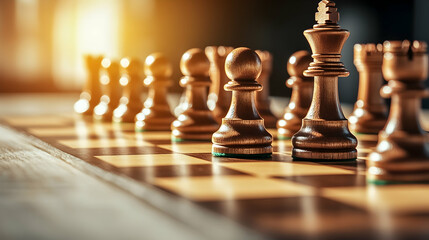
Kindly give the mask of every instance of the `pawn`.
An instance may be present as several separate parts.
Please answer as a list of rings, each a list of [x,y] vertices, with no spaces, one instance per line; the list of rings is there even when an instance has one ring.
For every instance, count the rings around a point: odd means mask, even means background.
[[[180,80],[180,85],[186,89],[184,105],[184,110],[171,125],[172,135],[172,139],[175,141],[190,140],[210,140],[212,135],[217,129],[219,127],[207,105],[207,96],[208,88],[211,83],[209,76],[210,63],[204,52],[200,49],[195,48],[189,50],[182,56],[180,64],[180,69],[185,76]]]
[[[396,182],[408,182],[429,181],[429,140],[428,135],[420,126],[421,99],[429,96],[429,91],[425,87],[424,82],[428,76],[428,56],[426,52],[427,46],[425,42],[417,41],[411,43],[408,41],[386,41],[384,44],[384,57],[382,67],[383,76],[388,81],[388,85],[384,86],[381,90],[382,97],[391,97],[391,104],[390,113],[386,124],[383,130],[378,135],[379,139],[375,151],[368,156],[368,168],[367,177],[368,181],[378,184],[382,184]]]
[[[387,118],[387,109],[383,100],[380,95],[380,89],[383,83],[382,74],[383,50],[381,44],[356,44],[354,47],[354,62],[356,67],[359,72],[359,84],[358,99],[355,104],[353,112],[349,118],[349,129],[355,132],[366,134],[377,134],[385,125]]]
[[[308,51],[302,50],[296,52],[288,59],[287,70],[290,77],[286,82],[286,86],[292,89],[291,99],[288,105],[285,109],[285,112],[282,119],[277,122],[278,136],[279,139],[290,139],[294,134],[300,130],[302,124],[302,120],[306,116],[312,100],[314,82],[313,84],[313,77],[305,77],[303,73],[309,66],[312,61],[311,55]]]
[[[74,104],[74,109],[76,113],[86,116],[92,116],[93,110],[98,103],[100,99],[101,95],[101,91],[99,78],[100,78],[99,72],[101,63],[103,57],[99,56],[85,55],[84,57],[85,63],[87,70],[87,79],[82,92],[80,95],[80,99]]]
[[[112,121],[113,113],[114,109],[118,108],[120,97],[120,88],[119,81],[120,75],[119,62],[112,62],[109,58],[104,58],[101,63],[102,67],[103,74],[100,78],[100,81],[104,89],[105,94],[101,97],[98,105],[94,108],[94,112],[93,116],[94,120],[103,121]]]
[[[144,72],[147,77],[144,81],[144,84],[149,87],[148,97],[144,103],[144,107],[142,111],[137,114],[135,126],[136,130],[144,131],[145,130],[170,130],[170,126],[175,118],[172,114],[167,101],[167,89],[171,84],[172,66],[168,59],[162,53],[155,53],[148,56],[145,61]]]
[[[270,102],[269,97],[270,93],[269,88],[269,79],[272,71],[272,67],[273,61],[271,52],[266,51],[256,50],[255,52],[257,53],[261,60],[262,67],[262,71],[257,80],[263,87],[261,91],[256,94],[256,105],[259,113],[264,120],[265,127],[270,128],[275,128],[276,126],[277,118],[272,112],[270,108]]]
[[[142,69],[142,65],[140,61],[135,59],[130,60],[126,58],[122,58],[120,62],[123,72],[122,76],[120,80],[120,84],[124,87],[123,95],[120,100],[120,105],[114,110],[113,119],[114,122],[134,123],[135,118],[137,114],[142,110],[143,106],[141,99],[142,82],[140,75]]]
[[[256,91],[262,91],[262,86],[256,81],[262,70],[261,61],[258,55],[253,51],[247,48],[237,48],[230,53],[226,58],[225,67],[227,75],[231,80],[223,87],[228,91],[232,91],[232,99],[230,108],[227,114],[222,120],[222,124],[218,131],[213,134],[212,140],[213,144],[212,149],[213,156],[228,157],[269,157],[272,153],[272,136],[267,131],[264,126],[264,121],[259,114],[256,107]]]

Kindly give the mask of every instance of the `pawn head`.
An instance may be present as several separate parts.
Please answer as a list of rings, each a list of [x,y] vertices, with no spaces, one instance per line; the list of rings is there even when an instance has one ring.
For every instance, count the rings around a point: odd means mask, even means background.
[[[305,78],[303,74],[303,72],[307,69],[309,65],[312,61],[313,60],[310,53],[309,52],[305,50],[301,50],[296,52],[292,54],[288,61],[287,66],[287,71],[290,76],[297,76],[295,77]]]
[[[158,77],[171,77],[172,73],[172,65],[166,56],[165,56],[161,53],[153,53],[146,58],[144,66],[144,71],[145,75],[149,76]]]
[[[183,75],[188,76],[209,76],[210,64],[209,60],[203,50],[196,48],[195,48],[188,50],[182,57],[180,63],[180,68]]]
[[[230,53],[228,55],[225,62],[225,70],[228,77],[233,80],[238,80],[236,79],[245,80],[254,80],[258,78],[261,73],[262,69],[261,60],[256,52],[248,48],[241,47],[235,49]]]

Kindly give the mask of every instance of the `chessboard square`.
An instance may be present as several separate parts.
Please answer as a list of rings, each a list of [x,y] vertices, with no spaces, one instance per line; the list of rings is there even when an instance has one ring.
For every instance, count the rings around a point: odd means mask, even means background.
[[[26,116],[16,116],[12,117],[3,117],[2,119],[8,123],[13,126],[21,127],[32,126],[62,126],[66,125],[70,123],[71,119],[65,117],[57,116],[30,116],[32,117]]]
[[[43,128],[37,127],[39,128],[29,128],[28,131],[30,133],[37,136],[44,137],[66,136],[72,136],[81,135],[83,134],[74,127],[67,127]]]
[[[71,148],[99,148],[120,147],[136,147],[153,146],[153,145],[144,141],[131,140],[127,139],[120,138],[112,139],[104,138],[100,138],[102,139],[87,139],[65,140],[59,140],[58,142],[61,144]]]
[[[354,187],[332,188],[326,188],[322,190],[322,194],[324,197],[359,207],[377,212],[382,211],[387,211],[391,213],[406,214],[429,212],[429,202],[427,199],[429,192],[429,184],[410,184],[408,185],[384,185],[386,186],[369,185],[366,187]]]
[[[269,179],[240,175],[230,176],[224,176],[188,177],[164,178],[155,178],[155,185],[159,186],[189,199],[197,201],[207,201],[220,200],[239,199],[269,198],[276,197],[287,197],[313,195],[314,193],[312,188],[292,182],[281,181],[274,179]]]
[[[176,154],[153,154],[135,155],[131,155],[95,156],[97,158],[117,167],[132,167],[155,166],[183,165],[206,164],[210,164],[210,162],[199,159],[194,157],[181,154]]]
[[[145,132],[124,132],[123,135],[126,138],[134,139],[151,140],[171,140],[171,132],[167,131],[147,131]]]
[[[309,175],[331,175],[350,174],[354,174],[354,171],[328,166],[322,165],[315,163],[286,162],[271,161],[263,162],[244,162],[218,163],[225,167],[250,174],[255,176],[264,177],[296,176]]]
[[[185,143],[173,143],[171,144],[162,145],[158,145],[158,147],[170,150],[177,153],[211,153],[212,149],[212,143],[191,143],[193,144]]]

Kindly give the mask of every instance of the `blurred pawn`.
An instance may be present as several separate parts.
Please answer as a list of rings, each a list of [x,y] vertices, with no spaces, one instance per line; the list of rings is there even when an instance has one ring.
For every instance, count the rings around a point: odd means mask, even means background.
[[[120,97],[120,93],[121,89],[119,84],[120,72],[119,62],[112,61],[108,58],[104,58],[101,63],[102,69],[101,67],[102,74],[100,78],[100,82],[105,93],[100,99],[99,104],[94,108],[94,112],[93,116],[95,120],[102,121],[112,121],[113,113],[114,109],[118,108]]]
[[[74,109],[76,113],[86,116],[92,116],[93,110],[98,103],[100,99],[101,95],[100,81],[99,80],[100,76],[99,72],[101,63],[103,57],[101,56],[84,55],[84,59],[87,70],[87,79],[82,92],[80,95],[80,99],[74,104]]]
[[[175,118],[172,114],[167,101],[167,89],[171,84],[172,66],[168,59],[162,53],[155,53],[148,56],[145,61],[144,70],[146,77],[144,84],[149,87],[148,97],[144,103],[144,107],[142,111],[136,115],[136,124],[135,126],[137,131],[154,130],[170,130],[170,127]]]
[[[195,48],[187,51],[182,57],[180,64],[181,71],[185,76],[180,81],[180,85],[186,88],[186,97],[184,105],[184,112],[178,116],[177,120],[174,121],[171,126],[172,132],[172,137],[174,141],[191,140],[210,140],[214,131],[219,127],[207,105],[207,100],[208,88],[211,83],[209,76],[210,63],[204,52],[200,49]]]
[[[141,75],[142,65],[140,61],[136,59],[123,58],[120,62],[123,72],[122,76],[120,80],[120,85],[124,86],[123,95],[120,101],[120,105],[114,110],[113,117],[113,122],[122,122],[133,123],[137,114],[142,110],[143,106],[141,99],[142,83],[140,73]]]
[[[294,53],[289,59],[287,65],[287,70],[290,77],[286,82],[286,87],[292,88],[292,92],[289,104],[285,109],[285,112],[282,119],[277,122],[278,136],[279,139],[289,139],[298,131],[299,131],[302,125],[302,119],[306,116],[312,100],[313,90],[313,77],[305,77],[303,73],[308,67],[312,60],[311,54],[308,51],[302,50]]]

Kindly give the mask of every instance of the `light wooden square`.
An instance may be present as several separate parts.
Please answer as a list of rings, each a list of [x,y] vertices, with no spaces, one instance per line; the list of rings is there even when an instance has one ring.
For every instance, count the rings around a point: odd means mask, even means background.
[[[266,161],[268,162],[258,161],[252,162],[229,162],[219,163],[220,165],[225,167],[257,176],[261,177],[282,176],[292,176],[315,175],[323,175],[354,174],[354,172],[350,170],[347,170],[315,163],[284,162]]]
[[[189,177],[159,178],[155,179],[155,184],[159,186],[167,189],[187,198],[194,200],[201,201],[239,199],[267,198],[274,197],[287,197],[309,195],[314,194],[313,189],[310,187],[296,183],[282,180],[260,178],[249,176],[230,176]]]
[[[88,139],[66,140],[59,140],[59,143],[72,148],[99,148],[120,147],[133,147],[154,146],[148,142],[142,141],[125,139],[121,138],[109,139],[105,138],[107,139]]]
[[[95,157],[117,167],[132,167],[155,166],[183,165],[206,164],[211,164],[210,162],[199,159],[195,157],[189,156],[182,154],[148,154],[144,155],[123,155],[101,156],[97,156]]]
[[[12,117],[3,117],[2,119],[6,121],[8,123],[13,126],[63,126],[67,124],[71,119],[65,117],[57,116],[14,116]]]

